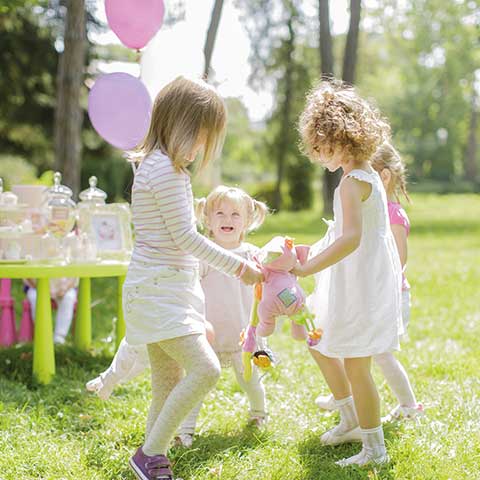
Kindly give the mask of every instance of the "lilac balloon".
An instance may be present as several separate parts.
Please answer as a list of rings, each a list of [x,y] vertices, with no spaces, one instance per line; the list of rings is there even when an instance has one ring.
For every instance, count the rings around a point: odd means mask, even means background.
[[[125,46],[134,49],[140,49],[146,45],[161,27],[164,15],[164,5],[163,0],[105,0],[106,15],[109,25]]]
[[[144,84],[138,79],[126,73],[112,73],[103,75],[98,78],[90,91],[88,99],[88,113],[93,126],[99,135],[112,145],[123,150],[133,149],[144,137],[148,129],[150,121],[152,104],[150,96]]]

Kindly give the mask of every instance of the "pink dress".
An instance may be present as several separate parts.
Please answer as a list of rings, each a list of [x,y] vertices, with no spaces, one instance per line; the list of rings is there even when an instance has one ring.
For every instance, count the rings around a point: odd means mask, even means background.
[[[248,326],[253,300],[253,287],[244,284],[236,278],[227,275],[215,269],[204,262],[200,262],[200,269],[201,285],[205,295],[206,318],[212,325],[215,332],[215,339],[212,347],[217,354],[223,366],[229,366],[234,355],[241,353],[240,338],[240,332]],[[255,246],[244,241],[239,248],[229,251],[244,258],[252,259],[259,249]]]
[[[405,226],[407,237],[410,232],[410,222],[408,217],[405,211],[402,206],[398,202],[394,202],[388,201],[388,210],[390,222],[391,226],[395,224]],[[403,271],[402,274],[402,291],[410,290],[410,285]]]

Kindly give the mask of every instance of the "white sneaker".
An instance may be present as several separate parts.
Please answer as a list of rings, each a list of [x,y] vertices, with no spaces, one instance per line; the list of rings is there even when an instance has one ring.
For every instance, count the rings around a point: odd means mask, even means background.
[[[107,377],[103,377],[101,375],[86,383],[86,387],[87,391],[97,394],[97,396],[103,400],[108,400],[112,393],[115,385],[114,383],[106,381]]]
[[[360,453],[350,457],[335,462],[338,466],[344,467],[352,465],[362,466],[373,463],[374,464],[383,464],[387,463],[391,460],[388,455],[384,449],[376,455],[373,454],[373,452],[369,452],[363,447]]]
[[[415,407],[408,407],[399,405],[392,410],[389,414],[382,418],[382,422],[387,422],[405,420],[418,420],[418,418],[425,415],[424,408],[422,404],[418,403]]]
[[[315,404],[320,408],[324,410],[331,411],[337,410],[337,407],[335,403],[335,399],[333,395],[329,394],[331,395],[324,395],[326,396],[321,395],[316,398],[315,400]]]
[[[193,434],[180,434],[175,437],[174,442],[176,446],[181,446],[186,448],[190,448],[192,446],[193,442]]]
[[[258,416],[251,416],[248,421],[249,425],[259,428],[265,427],[266,425],[267,419],[266,417]]]
[[[326,432],[320,437],[320,440],[323,445],[331,445],[329,446],[338,445],[344,443],[357,442],[361,442],[362,440],[360,427],[358,426],[348,431],[344,431],[339,424],[337,426]]]

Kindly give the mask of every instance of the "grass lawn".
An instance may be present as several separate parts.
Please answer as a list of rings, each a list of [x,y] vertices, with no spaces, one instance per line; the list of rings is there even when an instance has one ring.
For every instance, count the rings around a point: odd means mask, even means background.
[[[480,197],[472,195],[442,196],[417,194],[408,210],[412,221],[408,275],[412,288],[413,301],[410,337],[399,356],[409,372],[419,400],[425,404],[426,418],[418,424],[386,425],[385,434],[392,463],[379,469],[340,469],[333,461],[358,451],[358,446],[321,447],[318,436],[337,422],[337,415],[319,412],[313,402],[318,393],[327,393],[326,384],[303,346],[290,339],[286,332],[274,335],[270,343],[281,359],[278,378],[267,377],[265,381],[269,403],[270,421],[265,432],[246,427],[248,405],[231,372],[225,370],[215,392],[208,396],[200,417],[197,437],[191,450],[172,450],[176,475],[184,479],[261,480],[379,479],[446,480],[480,479],[480,258]],[[68,346],[56,348],[57,375],[50,386],[38,386],[31,383],[31,346],[0,350],[0,479],[134,479],[127,466],[128,458],[141,443],[149,400],[149,375],[118,389],[107,404],[84,391],[84,383],[108,365],[113,353],[112,320],[115,310],[115,282],[97,279],[93,284],[94,349],[89,353],[81,353]],[[326,229],[319,215],[311,212],[284,213],[271,217],[261,231],[250,238],[253,243],[263,244],[275,234],[290,234],[299,242],[313,243]],[[376,371],[384,414],[395,405],[391,392]],[[17,284],[17,306],[22,297]],[[306,280],[305,287],[310,291],[313,282]]]

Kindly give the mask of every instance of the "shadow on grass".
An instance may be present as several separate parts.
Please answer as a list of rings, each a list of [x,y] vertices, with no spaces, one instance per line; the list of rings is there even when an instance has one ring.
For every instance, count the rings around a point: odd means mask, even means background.
[[[59,346],[55,345],[55,355],[56,373],[48,387],[49,388],[58,386],[64,384],[65,380],[79,380],[85,375],[87,376],[96,375],[110,364],[112,357],[111,353],[104,351],[97,353],[93,356],[91,352],[80,351],[73,346],[63,345]],[[33,364],[33,344],[25,344],[8,348],[0,349],[0,375],[11,382],[18,382],[23,384],[29,389],[33,390],[47,387],[40,384],[34,379],[32,374]]]
[[[303,469],[302,480],[355,480],[359,479],[378,480],[394,480],[394,475],[391,464],[382,466],[350,467],[341,467],[336,465],[335,462],[341,459],[357,454],[361,449],[361,444],[360,442],[329,447],[323,446],[320,441],[320,435],[308,437],[306,440],[298,444],[298,449]],[[388,425],[384,427],[385,433],[385,437],[388,442],[396,441],[397,431],[393,425]]]
[[[227,455],[232,455],[236,457],[241,457],[267,441],[269,436],[268,432],[250,426],[246,426],[243,430],[229,433],[209,433],[196,438],[191,449],[175,448],[171,451],[169,457],[175,465],[174,469],[175,475],[185,480],[195,480],[201,471],[208,471],[212,461],[217,458],[223,458]]]

